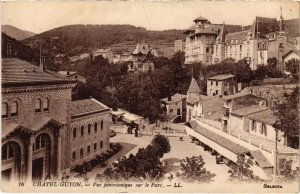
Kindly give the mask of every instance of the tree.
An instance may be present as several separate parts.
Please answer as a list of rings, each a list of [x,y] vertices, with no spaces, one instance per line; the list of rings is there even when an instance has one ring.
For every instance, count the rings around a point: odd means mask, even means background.
[[[177,173],[178,177],[187,182],[207,183],[209,183],[213,181],[213,177],[217,176],[213,173],[211,173],[205,168],[204,167],[205,163],[203,160],[202,156],[194,156],[190,158],[188,157],[187,157],[184,159],[182,159],[180,164],[181,168],[181,172],[179,172]]]
[[[298,149],[299,147],[299,87],[296,87],[291,94],[286,96],[284,102],[281,103],[276,105],[272,108],[273,112],[277,119],[275,123],[273,125],[274,128],[284,132],[285,135],[287,139],[287,145]]]
[[[285,63],[285,67],[287,71],[293,74],[297,74],[299,73],[299,69],[300,63],[298,59],[291,59]]]
[[[152,141],[151,145],[149,145],[145,148],[140,148],[136,154],[137,155],[130,154],[128,158],[125,156],[114,163],[110,166],[104,171],[104,177],[108,180],[131,181],[141,181],[148,180],[153,181],[158,180],[163,177],[164,171],[164,167],[159,159],[163,156],[159,155],[163,152],[157,152],[157,147],[167,153],[166,149],[170,150],[169,143],[163,135],[158,137],[154,137]]]
[[[231,169],[227,170],[230,175],[230,180],[233,181],[243,181],[248,182],[259,181],[260,179],[259,177],[254,175],[252,170],[250,169],[253,164],[253,162],[251,158],[245,159],[247,158],[243,155],[239,155],[237,158],[237,160],[236,164],[232,165],[231,164]]]
[[[158,134],[159,135],[155,135],[155,136],[152,140],[151,144],[153,148],[154,152],[155,151],[159,158],[162,158],[164,154],[168,153],[169,152],[171,148],[168,138],[165,136]]]

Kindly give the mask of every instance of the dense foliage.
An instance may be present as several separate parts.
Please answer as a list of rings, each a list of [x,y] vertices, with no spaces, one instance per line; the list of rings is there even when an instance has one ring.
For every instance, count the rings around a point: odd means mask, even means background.
[[[288,61],[287,61],[285,65],[287,71],[293,74],[297,74],[299,73],[299,69],[300,63],[298,59],[292,59]]]
[[[284,132],[286,136],[288,145],[295,148],[299,148],[299,107],[299,87],[296,87],[293,92],[285,97],[285,101],[273,107],[273,113],[277,118],[276,122],[273,125],[273,127]]]
[[[202,156],[194,156],[190,158],[188,157],[187,157],[181,161],[180,165],[181,167],[181,172],[178,172],[177,174],[179,178],[186,182],[206,183],[209,183],[213,181],[213,177],[217,176],[213,173],[212,173],[205,168],[204,167],[205,163],[203,160]]]
[[[63,53],[69,56],[75,55],[81,52],[88,52],[90,48],[106,48],[112,45],[117,44],[126,43],[125,45],[129,43],[135,44],[142,41],[154,42],[169,43],[173,44],[174,40],[178,39],[182,39],[184,36],[181,30],[174,30],[154,31],[146,30],[145,28],[132,26],[133,25],[69,25],[67,26],[59,27],[42,33],[34,36],[27,39],[23,40],[24,43],[36,48],[38,46],[38,42],[42,41],[43,45],[45,45],[45,49],[49,52],[54,53]]]
[[[153,138],[152,143],[145,148],[140,148],[136,155],[130,154],[129,157],[124,156],[124,157],[120,159],[117,163],[113,163],[113,165],[108,167],[104,172],[104,177],[106,180],[133,181],[138,181],[151,180],[153,181],[158,180],[163,177],[164,171],[164,167],[160,159],[164,154],[170,151],[170,145],[168,140],[165,136],[158,135]],[[158,148],[162,148],[162,151],[158,152]],[[164,149],[168,147],[168,150]]]

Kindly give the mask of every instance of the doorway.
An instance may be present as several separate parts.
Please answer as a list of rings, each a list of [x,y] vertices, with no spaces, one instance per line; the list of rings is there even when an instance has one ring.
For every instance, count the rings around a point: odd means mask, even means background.
[[[41,181],[43,177],[43,167],[44,169],[43,162],[43,157],[36,159],[32,161],[32,180],[35,181]]]
[[[10,168],[6,170],[3,170],[1,174],[2,176],[2,180],[5,181],[10,181],[11,179],[12,172],[12,168]]]

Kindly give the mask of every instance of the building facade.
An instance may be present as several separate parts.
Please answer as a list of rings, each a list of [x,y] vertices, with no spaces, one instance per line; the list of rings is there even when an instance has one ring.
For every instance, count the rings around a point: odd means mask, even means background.
[[[73,159],[73,154],[78,145],[84,145],[88,143],[93,143],[88,139],[84,139],[78,143],[73,143],[78,139],[72,139],[73,132],[72,127],[79,125],[86,127],[89,124],[95,126],[96,121],[99,126],[100,133],[97,137],[98,148],[102,140],[102,148],[100,152],[106,149],[109,141],[107,134],[108,124],[109,109],[93,99],[87,101],[86,107],[79,107],[78,103],[83,106],[81,102],[73,102],[71,99],[72,89],[77,83],[69,79],[65,79],[44,69],[43,64],[39,67],[14,57],[2,58],[2,137],[1,135],[2,157],[1,163],[2,169],[2,179],[8,181],[29,180],[42,181],[48,179],[61,179],[63,174],[69,174],[71,169],[76,162],[81,162],[81,160]],[[83,155],[82,160],[85,160],[91,156]],[[90,113],[88,106],[93,108]],[[90,145],[92,150],[94,145]]]
[[[173,119],[178,116],[180,116],[181,120],[185,120],[186,116],[186,95],[185,95],[177,93],[172,96],[165,98],[164,98],[160,100],[162,108],[165,112],[166,118],[169,119]]]
[[[70,161],[70,170],[74,169],[77,165],[81,165],[85,162],[87,162],[94,158],[98,155],[100,155],[109,149],[109,129],[111,121],[110,110],[108,107],[103,104],[92,98],[88,99],[73,101],[71,101],[70,105],[71,109],[70,114],[71,115],[70,128],[72,130],[72,134],[70,136],[71,148],[70,152],[72,153]]]
[[[177,52],[184,52],[185,50],[185,44],[184,40],[175,40],[174,45],[174,50],[175,54]]]
[[[223,96],[235,94],[237,91],[237,83],[235,80],[235,75],[227,74],[216,75],[218,76],[209,77],[207,80],[207,95],[210,96]]]
[[[142,43],[138,43],[135,49],[132,53],[131,56],[132,56],[132,60],[131,63],[128,64],[128,72],[133,73],[144,72],[153,71],[155,67],[153,61],[154,57],[157,57],[158,55],[155,49],[151,48],[150,44]]]
[[[220,30],[221,26],[219,25],[211,24],[209,20],[200,16],[194,20],[194,24],[188,29],[184,31],[185,36],[186,34],[185,45],[185,64],[197,63],[200,62],[204,64],[211,64],[212,60],[213,48],[213,44]]]

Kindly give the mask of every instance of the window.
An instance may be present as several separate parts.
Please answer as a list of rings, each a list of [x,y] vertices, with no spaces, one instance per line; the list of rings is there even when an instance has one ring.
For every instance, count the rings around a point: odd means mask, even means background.
[[[94,131],[97,132],[97,127],[98,123],[96,122],[95,121],[94,127]]]
[[[218,90],[216,90],[215,94],[218,95]]]
[[[218,86],[218,81],[216,81],[216,86]]]
[[[81,148],[80,151],[80,158],[84,157],[83,156],[83,148]]]
[[[49,111],[49,100],[50,99],[47,98],[43,99],[43,111]]]
[[[143,66],[143,64],[138,64],[138,68],[142,68]]]
[[[35,112],[41,112],[41,99],[36,99],[35,102]]]
[[[206,47],[206,53],[209,53],[209,47]]]
[[[211,81],[211,85],[213,85],[213,81]]]
[[[101,130],[103,130],[103,119],[100,124],[101,126]]]
[[[40,135],[36,138],[35,146],[34,147],[36,150],[39,149],[45,148],[47,143],[47,140],[44,134]]]
[[[100,148],[104,147],[103,146],[103,141],[100,141]]]
[[[7,118],[8,116],[8,104],[6,103],[2,103],[2,118]]]
[[[174,112],[173,111],[173,109],[170,109],[170,113]]]
[[[242,52],[242,45],[240,45],[240,52]]]
[[[12,116],[17,116],[18,114],[18,103],[14,101],[13,103],[12,101],[11,108],[11,116],[14,117]]]
[[[3,145],[2,150],[2,160],[8,159],[14,157],[14,150],[12,146],[8,144],[4,144],[6,145]]]
[[[252,121],[252,131],[255,131],[256,133],[256,123],[253,119]]]
[[[72,159],[75,160],[76,158],[76,151],[73,151],[72,154]]]
[[[264,136],[267,136],[267,129],[265,124],[263,122],[262,127],[262,132]]]
[[[87,154],[91,153],[90,152],[90,146],[87,146]]]
[[[94,151],[97,150],[97,143],[94,143]]]
[[[84,134],[84,126],[81,126],[81,136],[85,135]]]
[[[88,134],[92,133],[91,132],[91,126],[92,125],[88,124]]]
[[[77,134],[77,129],[75,127],[73,130],[73,138],[76,138]]]

